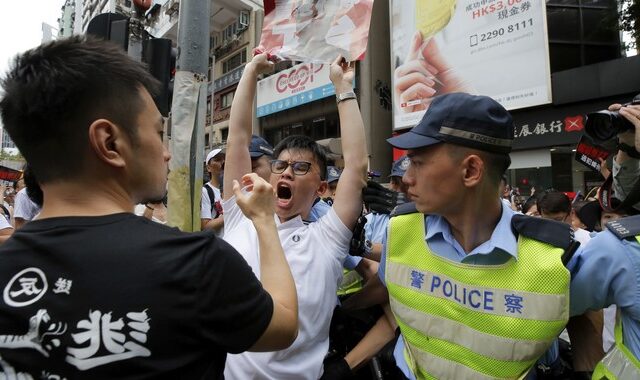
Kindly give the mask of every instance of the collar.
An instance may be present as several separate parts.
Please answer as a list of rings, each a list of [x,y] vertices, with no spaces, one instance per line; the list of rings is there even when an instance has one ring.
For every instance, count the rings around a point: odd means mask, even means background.
[[[502,211],[500,219],[493,232],[490,239],[477,247],[467,255],[480,254],[488,254],[497,249],[503,251],[517,259],[518,253],[517,240],[511,229],[511,220],[515,212],[509,208],[505,207],[501,201]],[[441,236],[448,244],[460,246],[455,240],[451,232],[450,225],[444,217],[437,215],[428,215],[426,218],[426,232],[425,239],[428,243],[433,239]]]

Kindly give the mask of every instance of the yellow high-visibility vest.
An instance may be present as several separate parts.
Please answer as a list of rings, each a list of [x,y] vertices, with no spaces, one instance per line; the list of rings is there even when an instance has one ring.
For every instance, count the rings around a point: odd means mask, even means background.
[[[343,277],[337,291],[337,295],[340,296],[348,295],[357,292],[363,288],[362,282],[363,278],[359,274],[357,271],[353,270],[343,269]]]
[[[619,317],[616,322],[615,333],[615,344],[598,364],[593,372],[592,379],[603,380],[611,380],[640,379],[640,362],[624,344],[623,340],[622,327]],[[640,236],[636,236],[636,239],[640,245]]]
[[[391,306],[405,341],[405,358],[417,379],[518,379],[525,375],[565,327],[569,316],[569,292],[570,274],[561,261],[564,249],[519,234],[518,243],[518,259],[510,258],[506,263],[498,265],[475,265],[453,262],[432,252],[425,241],[425,217],[420,212],[393,217],[390,222],[385,272],[385,278],[390,297]]]

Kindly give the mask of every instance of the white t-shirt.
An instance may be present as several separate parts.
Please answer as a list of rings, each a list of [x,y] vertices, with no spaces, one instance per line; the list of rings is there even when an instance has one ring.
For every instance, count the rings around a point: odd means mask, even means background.
[[[259,353],[247,352],[235,355],[228,355],[224,374],[227,380],[270,379],[276,380],[299,379],[317,380],[321,376],[323,360],[328,351],[330,322],[336,302],[336,291],[342,276],[342,264],[347,253],[352,233],[342,222],[332,208],[316,222],[306,224],[299,216],[282,224],[276,219],[279,236],[296,285],[299,315],[299,332],[297,338],[289,348],[277,352]],[[251,221],[244,216],[232,197],[223,203],[225,218],[225,232],[224,239],[234,247],[246,260],[260,279],[259,247],[256,231]]]
[[[21,218],[26,221],[30,221],[34,219],[36,215],[40,212],[40,208],[28,197],[25,187],[16,194],[14,202],[14,218]]]
[[[576,241],[580,242],[581,247],[584,247],[588,242],[591,238],[591,236],[589,232],[583,229],[579,228],[575,229],[574,230],[574,237]]]
[[[8,228],[13,228],[12,226],[7,220],[4,215],[0,214],[0,230]]]
[[[209,183],[207,183],[202,187],[201,200],[201,219],[213,219],[220,215],[216,212],[214,215],[212,212],[212,201],[209,196],[209,193],[205,187],[206,186],[213,190],[215,198],[213,201],[214,205],[217,201],[221,206],[222,200],[221,193],[219,189],[213,186]],[[217,210],[214,206],[214,212]]]

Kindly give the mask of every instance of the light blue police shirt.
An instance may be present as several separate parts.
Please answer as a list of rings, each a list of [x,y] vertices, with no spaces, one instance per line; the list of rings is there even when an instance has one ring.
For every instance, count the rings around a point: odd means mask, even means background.
[[[382,243],[385,237],[390,216],[388,214],[370,213],[366,215],[367,220],[367,224],[365,226],[365,238],[372,243]]]
[[[517,261],[517,241],[511,229],[511,220],[515,212],[510,208],[503,206],[501,217],[492,234],[490,239],[467,254],[453,236],[448,222],[442,216],[432,215],[426,216],[426,234],[425,239],[431,250],[436,254],[455,262],[478,265],[499,265],[504,263],[513,256]],[[404,344],[401,334],[394,349],[394,356],[397,365],[408,379],[415,380],[414,376],[410,370],[404,358],[403,350]],[[378,274],[383,284],[385,283],[384,276],[387,247],[386,241],[387,237],[385,234],[383,245],[383,252],[379,268]],[[557,345],[556,352],[549,352],[548,356],[557,357]]]
[[[617,304],[623,327],[623,339],[624,343],[636,357],[640,359],[640,244],[635,240],[621,240],[608,230],[604,230],[591,239],[584,249],[576,253],[570,262],[568,267],[572,274],[570,311],[572,316],[582,314],[588,309],[598,310],[613,304]]]

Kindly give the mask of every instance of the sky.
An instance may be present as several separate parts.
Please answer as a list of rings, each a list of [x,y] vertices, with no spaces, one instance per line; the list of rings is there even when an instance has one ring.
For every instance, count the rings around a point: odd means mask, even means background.
[[[4,0],[2,10],[0,13],[0,77],[3,77],[8,69],[10,60],[17,54],[23,52],[40,44],[42,37],[42,22],[52,25],[55,29],[53,34],[57,36],[57,31],[58,25],[57,20],[61,15],[61,8],[65,0]]]

